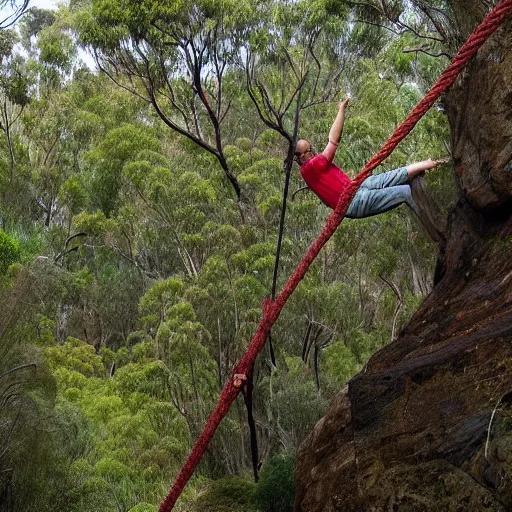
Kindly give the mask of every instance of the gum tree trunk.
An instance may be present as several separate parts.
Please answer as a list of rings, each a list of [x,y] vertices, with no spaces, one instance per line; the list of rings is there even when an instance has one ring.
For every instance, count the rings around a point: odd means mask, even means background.
[[[460,199],[448,218],[447,241],[440,249],[434,289],[396,340],[373,356],[364,370],[337,396],[328,412],[301,446],[297,458],[295,512],[434,511],[454,510],[475,511],[512,511],[512,63],[512,23],[510,18],[487,43],[443,100],[451,127],[454,171]],[[485,14],[481,1],[452,0],[452,4],[461,39],[465,39]]]

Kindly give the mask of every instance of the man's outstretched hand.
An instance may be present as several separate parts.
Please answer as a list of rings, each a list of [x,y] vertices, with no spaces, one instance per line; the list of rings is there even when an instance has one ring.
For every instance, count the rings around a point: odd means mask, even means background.
[[[441,165],[448,163],[451,159],[450,157],[446,157],[442,158],[436,159],[429,158],[426,162],[429,167],[425,170],[430,170],[438,167]]]
[[[349,102],[349,98],[346,98],[344,101],[340,102],[339,106],[339,110],[341,111],[345,111],[346,107],[347,107]]]
[[[437,160],[433,160],[432,157],[425,161],[426,168],[424,169],[426,170],[430,170],[435,168],[439,166],[440,164]]]
[[[339,103],[339,109],[335,119],[329,133],[329,142],[326,147],[322,153],[328,162],[332,162],[334,158],[336,151],[338,145],[339,145],[343,130],[345,115],[345,110],[349,102],[349,98],[346,98],[345,100]]]

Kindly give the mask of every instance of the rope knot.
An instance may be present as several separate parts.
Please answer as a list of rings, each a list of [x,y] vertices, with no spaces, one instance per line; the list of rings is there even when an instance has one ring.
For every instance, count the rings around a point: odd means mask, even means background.
[[[246,374],[235,373],[233,376],[233,385],[238,389],[248,380]]]

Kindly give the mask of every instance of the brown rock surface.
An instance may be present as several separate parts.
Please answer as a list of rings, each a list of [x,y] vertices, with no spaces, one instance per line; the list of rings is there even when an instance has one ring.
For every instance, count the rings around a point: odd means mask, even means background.
[[[366,367],[334,401],[330,409],[299,450],[296,474],[296,512],[373,511],[449,511],[512,510],[512,412],[508,405],[512,390],[512,219],[499,235],[477,254],[473,266],[466,269],[461,280],[457,272],[443,279],[417,312],[398,340],[374,355]],[[488,429],[494,409],[498,405],[490,433],[487,441]]]

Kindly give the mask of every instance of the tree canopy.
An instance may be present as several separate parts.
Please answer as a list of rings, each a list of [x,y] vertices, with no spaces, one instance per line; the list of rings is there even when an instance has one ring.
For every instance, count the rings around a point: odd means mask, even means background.
[[[261,300],[271,293],[273,278],[278,289],[316,235],[328,211],[304,185],[292,161],[295,139],[305,137],[317,148],[324,146],[340,100],[350,93],[352,100],[336,162],[353,177],[429,87],[464,35],[452,30],[455,15],[449,2],[213,1],[93,0],[46,11],[15,2],[0,2],[16,14],[0,25],[0,292],[4,306],[0,315],[0,505],[8,510],[155,511],[253,334],[261,314]],[[303,281],[272,332],[277,368],[261,357],[254,370],[254,418],[260,450],[261,482],[251,483],[250,435],[241,398],[230,412],[179,506],[186,511],[276,510],[271,503],[282,498],[279,510],[288,510],[293,494],[292,473],[296,449],[324,412],[330,399],[363,367],[374,352],[391,342],[432,288],[436,249],[405,207],[377,217],[344,222]],[[385,163],[387,169],[448,153],[449,127],[442,103],[433,109]],[[456,188],[447,166],[427,176],[428,186],[445,215],[456,201]],[[96,68],[82,64],[83,51],[94,59]],[[276,264],[276,248],[281,225],[280,258]],[[290,192],[283,202],[285,181]]]

